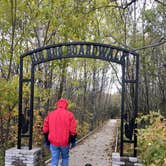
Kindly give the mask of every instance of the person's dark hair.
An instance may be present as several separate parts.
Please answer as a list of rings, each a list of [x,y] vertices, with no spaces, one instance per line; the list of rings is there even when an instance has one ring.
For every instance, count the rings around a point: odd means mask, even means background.
[[[87,166],[92,166],[92,165],[88,163],[89,164],[84,165]]]

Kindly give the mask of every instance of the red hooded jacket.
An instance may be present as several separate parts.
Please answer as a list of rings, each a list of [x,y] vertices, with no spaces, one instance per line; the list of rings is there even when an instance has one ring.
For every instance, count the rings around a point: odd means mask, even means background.
[[[49,133],[48,135],[48,139],[52,145],[57,146],[68,146],[69,144],[69,135],[76,135],[76,121],[74,116],[73,113],[67,110],[68,104],[67,100],[65,99],[59,99],[57,103],[57,109],[49,113],[48,114],[44,121],[43,128],[43,132],[45,133]]]

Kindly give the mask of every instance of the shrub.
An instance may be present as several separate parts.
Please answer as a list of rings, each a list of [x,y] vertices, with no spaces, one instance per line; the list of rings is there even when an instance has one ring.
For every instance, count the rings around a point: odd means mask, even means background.
[[[162,118],[160,114],[155,112],[151,112],[149,115],[145,115],[140,118],[138,118],[138,124],[144,123],[144,128],[140,129],[138,129],[138,148],[139,156],[143,163],[148,166],[162,166],[166,165],[166,124],[162,119]]]

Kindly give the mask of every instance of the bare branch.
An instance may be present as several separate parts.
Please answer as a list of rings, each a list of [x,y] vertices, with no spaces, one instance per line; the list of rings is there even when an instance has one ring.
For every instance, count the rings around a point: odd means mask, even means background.
[[[37,28],[34,27],[34,31],[36,35],[37,43],[38,41],[38,46],[41,47],[40,37],[39,37]]]
[[[138,0],[131,0],[131,2],[124,4],[126,5],[121,8],[125,9],[128,8],[128,7],[137,1]]]
[[[9,80],[10,78],[12,67],[14,52],[14,43],[15,37],[16,23],[16,14],[17,6],[17,2],[16,0],[14,1],[12,0],[10,1],[11,5],[11,16],[12,20],[11,18],[12,27],[11,42],[10,51],[10,55],[9,66],[7,78]]]
[[[158,0],[153,0],[160,4],[164,6],[166,6],[166,4]]]
[[[113,36],[114,35],[108,34],[110,35],[105,37],[111,37],[114,41],[115,39],[115,42],[124,47],[132,51],[137,51],[150,48],[156,47],[166,43],[166,40],[162,40],[164,39],[162,37],[159,41],[149,45],[138,48],[133,48],[121,42]]]
[[[115,37],[111,34],[108,34],[110,35],[105,37],[111,37],[115,42],[124,47],[131,50],[133,50],[135,49],[121,42]]]
[[[154,43],[150,45],[149,45],[139,48],[134,49],[134,51],[136,51],[150,48],[156,47],[166,43],[166,40],[162,40],[164,41]]]
[[[131,0],[131,1],[132,2],[126,3],[123,5],[124,4],[120,5],[105,5],[97,7],[94,7],[90,10],[86,12],[84,12],[84,14],[88,14],[96,10],[104,8],[108,8],[112,7],[122,9],[126,9],[131,5],[137,1],[138,0]],[[116,1],[117,0],[115,0],[115,1]]]
[[[47,44],[46,43],[46,41],[48,34],[48,32],[50,24],[50,19],[47,24],[45,29],[46,29],[44,38],[43,45]]]
[[[112,68],[113,69],[116,76],[119,84],[122,85],[121,81],[118,75],[117,71],[112,63],[110,61],[110,64]]]

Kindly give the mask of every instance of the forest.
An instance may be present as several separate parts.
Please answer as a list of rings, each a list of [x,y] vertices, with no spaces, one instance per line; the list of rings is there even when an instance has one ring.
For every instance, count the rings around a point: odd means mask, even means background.
[[[103,43],[127,49],[139,53],[140,62],[139,75],[139,115],[150,116],[152,112],[156,112],[166,118],[166,0],[30,0],[1,0],[0,11],[0,166],[4,161],[4,156],[5,150],[16,145],[17,141],[18,107],[20,56],[24,53],[31,50],[53,44],[78,41]],[[101,124],[105,121],[111,118],[120,118],[121,102],[121,74],[122,76],[121,66],[115,63],[94,59],[78,58],[65,59],[52,61],[38,65],[35,70],[34,126],[33,145],[42,145],[43,136],[41,130],[44,119],[48,112],[54,109],[56,101],[62,97],[69,99],[69,110],[75,114],[78,124],[78,129],[79,137],[81,137]],[[24,84],[23,91],[23,107],[25,111],[29,106],[29,84]],[[133,99],[132,87],[128,87],[129,91],[126,97],[129,102],[128,109],[132,115],[132,97]],[[30,73],[30,64],[27,58],[24,67],[24,77],[29,79]]]

